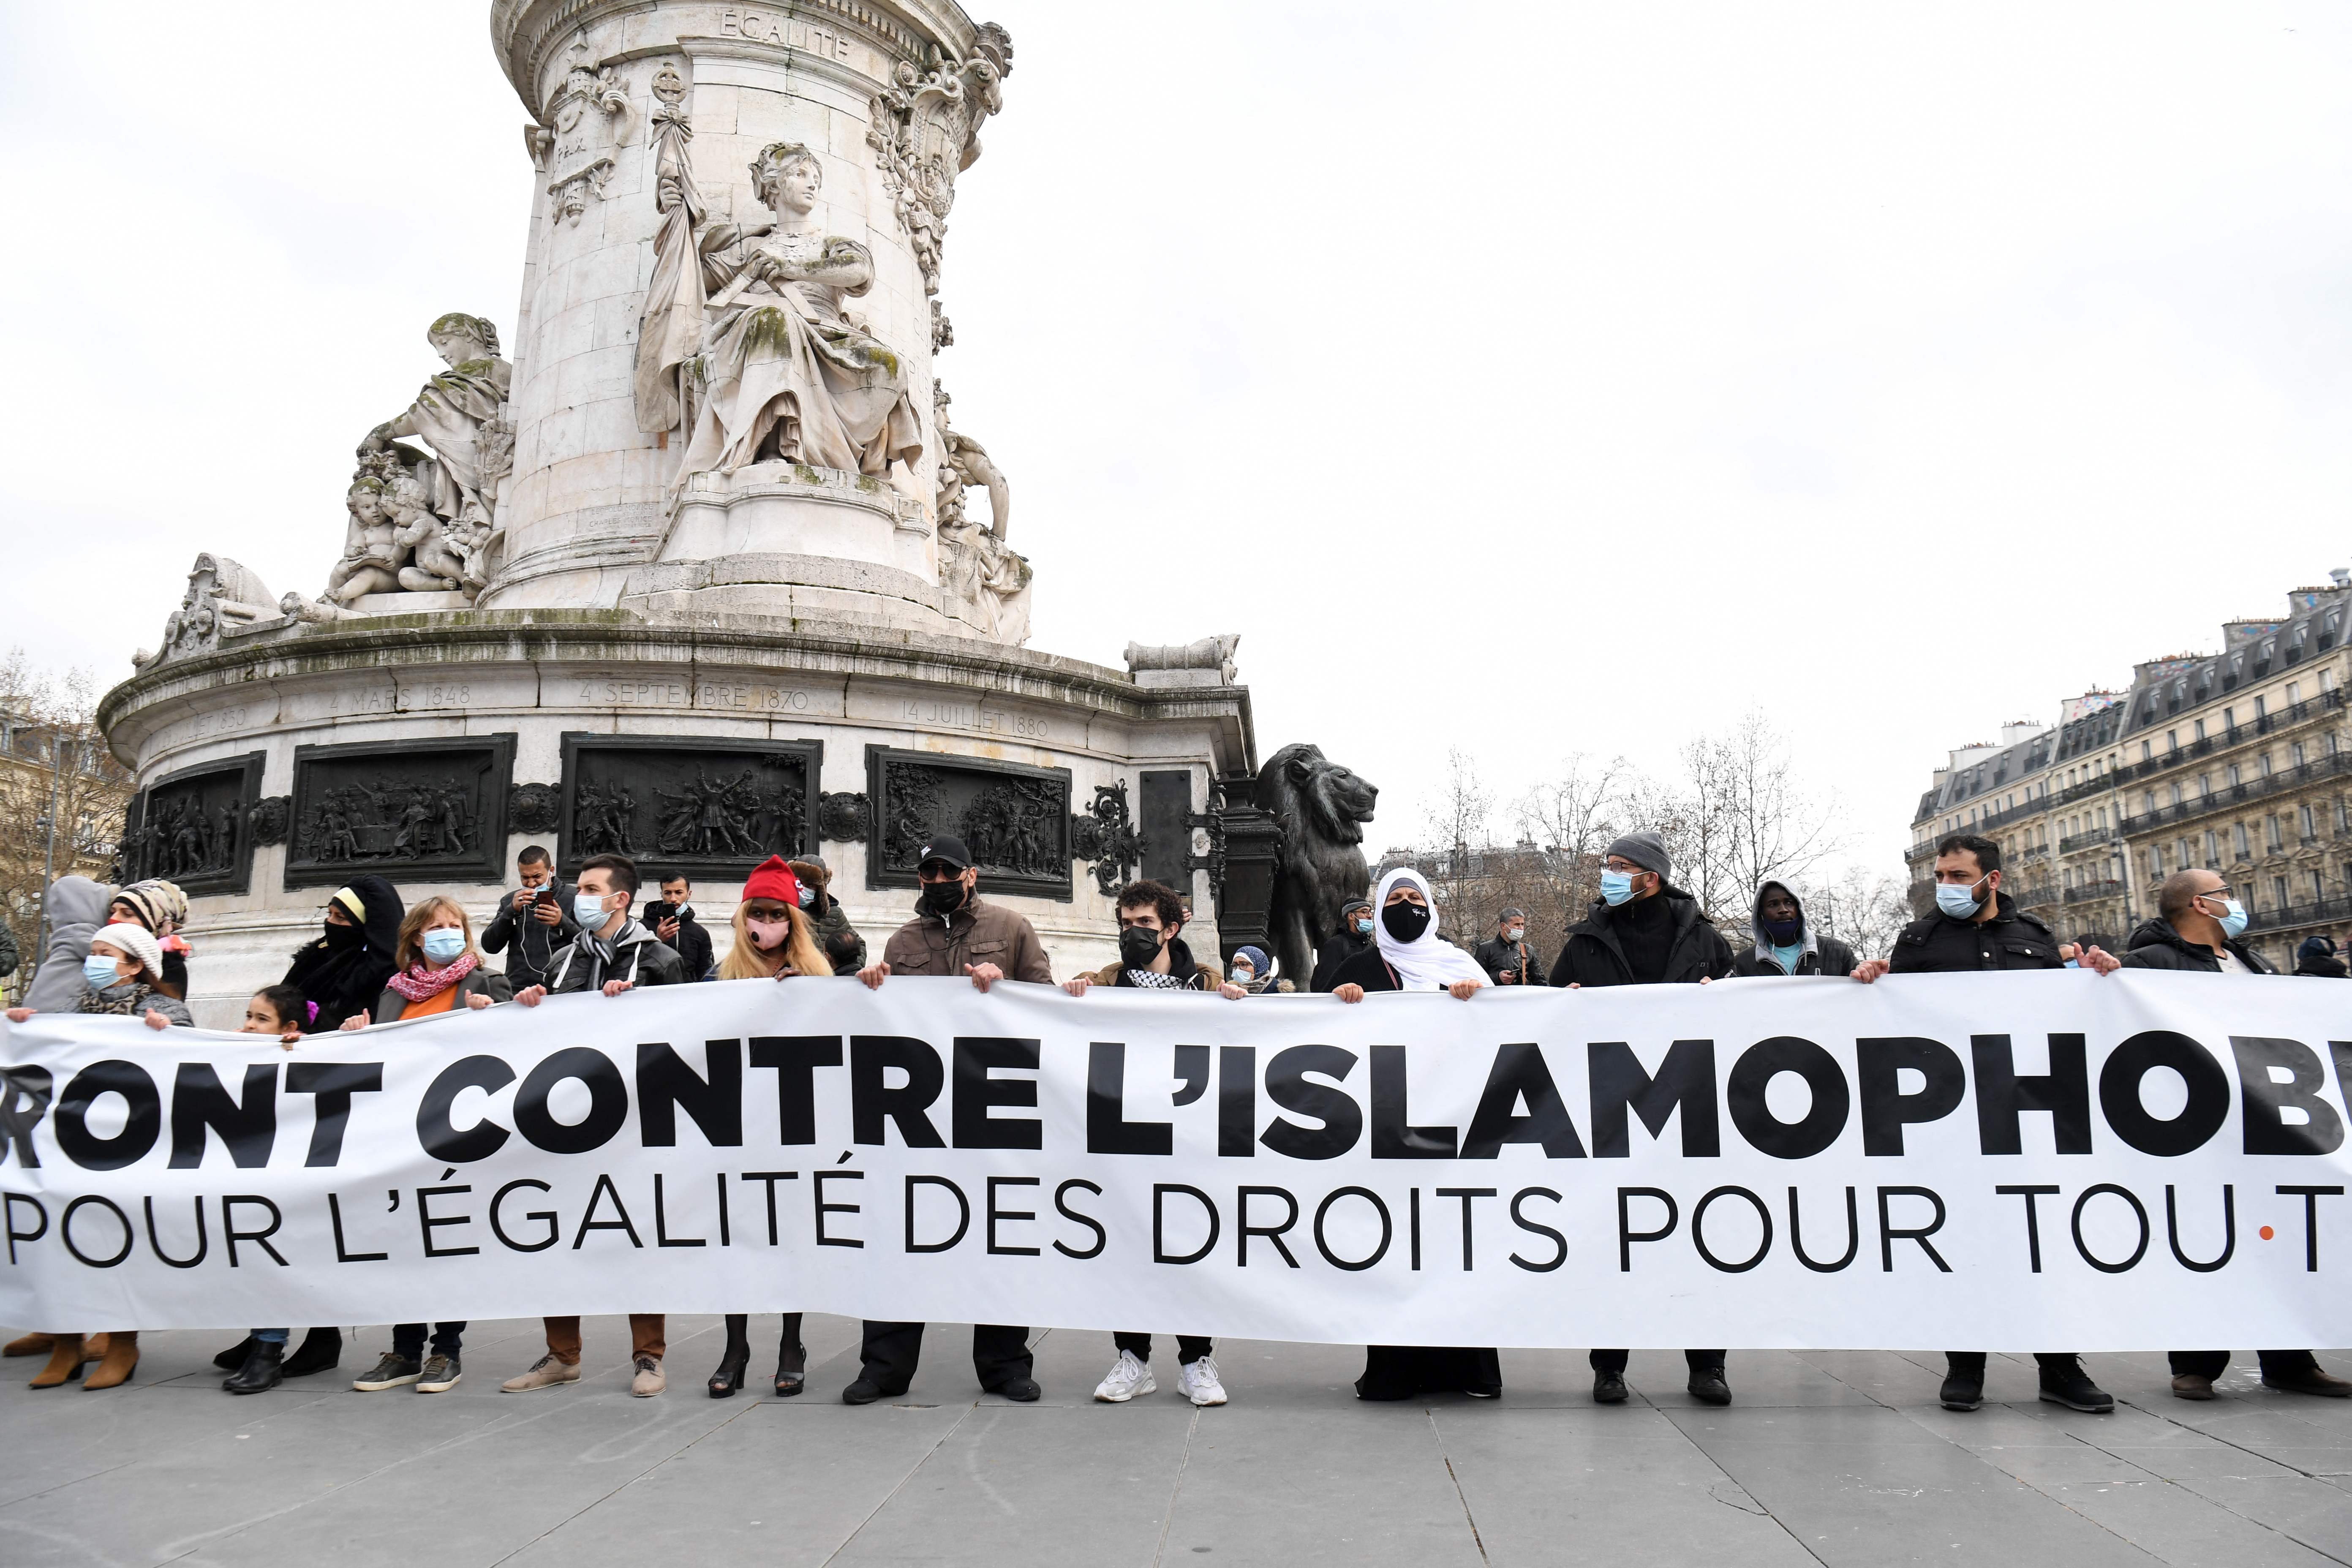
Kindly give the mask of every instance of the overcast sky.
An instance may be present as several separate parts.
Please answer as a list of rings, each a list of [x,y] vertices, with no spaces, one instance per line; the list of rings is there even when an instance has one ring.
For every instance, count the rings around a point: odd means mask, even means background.
[[[2222,619],[2262,613],[2352,559],[2352,24],[2336,5],[1566,5],[995,0],[1018,49],[1005,108],[959,186],[941,295],[958,330],[941,376],[1015,489],[1014,542],[1037,569],[1034,647],[1118,667],[1123,645],[1239,631],[1261,752],[1311,739],[1384,787],[1373,847],[1412,840],[1450,747],[1469,752],[1507,795],[1573,751],[1665,769],[1683,740],[1760,707],[1793,741],[1801,766],[1844,799],[1859,855],[1893,871],[1916,796],[1942,752],[2166,653],[2214,648]],[[99,12],[22,5],[0,11],[0,127],[14,243],[0,248],[8,586],[0,639],[114,682],[155,638],[198,549],[242,560],[278,591],[318,592],[339,546],[351,449],[435,368],[422,328],[452,308],[514,325],[530,184],[519,105],[490,55],[482,0],[407,0],[396,9],[250,3],[215,11],[121,0]]]

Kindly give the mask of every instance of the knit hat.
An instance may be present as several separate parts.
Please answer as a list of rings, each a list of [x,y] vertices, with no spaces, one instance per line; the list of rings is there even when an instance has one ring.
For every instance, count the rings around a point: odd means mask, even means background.
[[[1266,975],[1270,962],[1266,953],[1261,949],[1253,945],[1246,945],[1237,949],[1233,957],[1234,962],[1249,963],[1255,978],[1263,978]]]
[[[800,897],[800,883],[791,868],[781,857],[772,855],[751,873],[744,885],[742,897],[745,901],[760,899],[774,900],[797,908]]]
[[[119,921],[100,928],[91,939],[94,943],[102,942],[137,960],[149,974],[160,977],[162,967],[162,950],[158,939],[136,922]]]
[[[1603,856],[1604,860],[1613,858],[1622,858],[1646,871],[1654,872],[1663,880],[1670,878],[1671,859],[1661,836],[1654,831],[1642,831],[1621,837],[1610,844]]]
[[[1349,900],[1341,906],[1340,913],[1343,919],[1359,910],[1370,910],[1372,907],[1371,902],[1368,898],[1356,898]]]
[[[2297,950],[2299,958],[2333,956],[2334,944],[2325,936],[2315,935],[2305,940]]]
[[[159,930],[167,921],[175,925],[185,921],[187,914],[187,900],[176,884],[159,879],[150,879],[125,886],[114,894],[115,900],[130,903],[140,913],[142,923],[152,932]]]

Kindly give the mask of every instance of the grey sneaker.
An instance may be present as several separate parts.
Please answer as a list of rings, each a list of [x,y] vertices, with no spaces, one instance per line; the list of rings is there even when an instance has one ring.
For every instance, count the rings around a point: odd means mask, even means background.
[[[353,1382],[353,1389],[362,1392],[378,1392],[418,1382],[422,1371],[417,1361],[387,1352],[373,1368]]]
[[[433,1354],[425,1359],[415,1386],[419,1394],[436,1394],[448,1391],[459,1382],[462,1375],[461,1361],[457,1355]]]

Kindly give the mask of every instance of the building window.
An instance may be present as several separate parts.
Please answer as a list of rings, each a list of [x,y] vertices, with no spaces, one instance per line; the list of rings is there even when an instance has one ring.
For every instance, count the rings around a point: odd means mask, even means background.
[[[2200,773],[2198,778],[2198,788],[2200,798],[2210,799],[2212,792],[2210,773]]]
[[[2316,826],[2313,808],[2308,803],[2298,807],[2300,837],[2306,843],[2316,837]]]
[[[2274,854],[2284,847],[2280,818],[2274,813],[2265,816],[2265,838],[2268,848]]]
[[[2257,695],[2254,699],[2254,714],[2257,723],[2261,722],[2267,715],[2266,697]]]
[[[2324,873],[2315,868],[2310,874],[2312,888],[2312,897],[2315,903],[2325,900]]]
[[[2352,829],[2352,804],[2344,797],[2338,797],[2335,803],[2335,826],[2339,834]]]
[[[2274,908],[2282,911],[2287,910],[2291,904],[2288,879],[2283,876],[2273,878],[2274,901]]]
[[[2186,869],[2191,866],[2193,858],[2193,850],[2190,839],[2184,837],[2178,841],[2177,847],[2179,869]]]
[[[2299,769],[2306,764],[2306,752],[2305,743],[2299,741],[2293,743],[2291,747],[2293,765]]]
[[[2323,668],[2320,672],[2318,679],[2319,690],[2323,695],[2332,690],[2334,686],[2333,669]]]
[[[2236,727],[2233,708],[2225,707],[2222,717],[2224,731],[2234,731]]]
[[[2218,834],[2213,830],[2208,829],[2204,835],[2204,856],[2205,865],[2210,868],[2218,868],[2220,862],[2220,852]]]
[[[2205,721],[2200,719],[2194,721],[2194,740],[2200,742],[2203,742],[2206,738]]]
[[[2153,814],[2157,809],[2157,797],[2153,789],[2144,792],[2143,808],[2145,813]]]
[[[2177,731],[2168,731],[2167,736],[2168,752],[2176,752],[2179,749],[2179,745]]]
[[[2107,809],[2101,806],[2096,813],[2096,829],[2104,834],[2107,826]]]
[[[2227,784],[2233,789],[2242,784],[2242,769],[2238,763],[2230,763],[2226,770]]]
[[[2261,776],[2266,779],[2273,775],[2273,760],[2270,752],[2265,749],[2257,758],[2258,766]]]
[[[2169,805],[2176,807],[2183,804],[2183,793],[2181,785],[2177,782],[2169,786]]]
[[[2244,860],[2251,858],[2250,838],[2246,826],[2242,821],[2232,825],[2232,844],[2235,860]]]
[[[2301,689],[2298,682],[2289,682],[2285,689],[2285,700],[2291,709],[2301,702]]]
[[[2151,846],[2148,854],[2148,864],[2150,876],[2153,880],[2160,881],[2164,876],[2163,852],[2160,846]]]

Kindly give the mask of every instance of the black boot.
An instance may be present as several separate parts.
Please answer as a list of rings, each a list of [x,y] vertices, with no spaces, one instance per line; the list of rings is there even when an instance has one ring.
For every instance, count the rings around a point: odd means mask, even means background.
[[[225,1391],[234,1394],[257,1394],[278,1386],[284,1376],[282,1342],[256,1340],[242,1366],[224,1381],[222,1386]]]
[[[214,1356],[212,1363],[223,1371],[235,1372],[244,1365],[257,1341],[249,1333],[246,1338]]]
[[[772,1385],[777,1397],[792,1397],[802,1392],[804,1385],[806,1350],[801,1340],[802,1313],[782,1313],[778,1367]]]
[[[2083,1369],[2078,1357],[2067,1356],[2062,1361],[2053,1357],[2041,1366],[2039,1399],[2085,1413],[2111,1414],[2115,1402],[2112,1395],[2098,1387]]]
[[[335,1367],[339,1364],[342,1341],[340,1329],[333,1327],[314,1327],[310,1329],[298,1350],[285,1360],[282,1372],[285,1377],[300,1377]]]
[[[741,1387],[749,1359],[748,1314],[726,1314],[726,1342],[719,1365],[708,1381],[708,1393],[711,1398],[732,1397]]]

